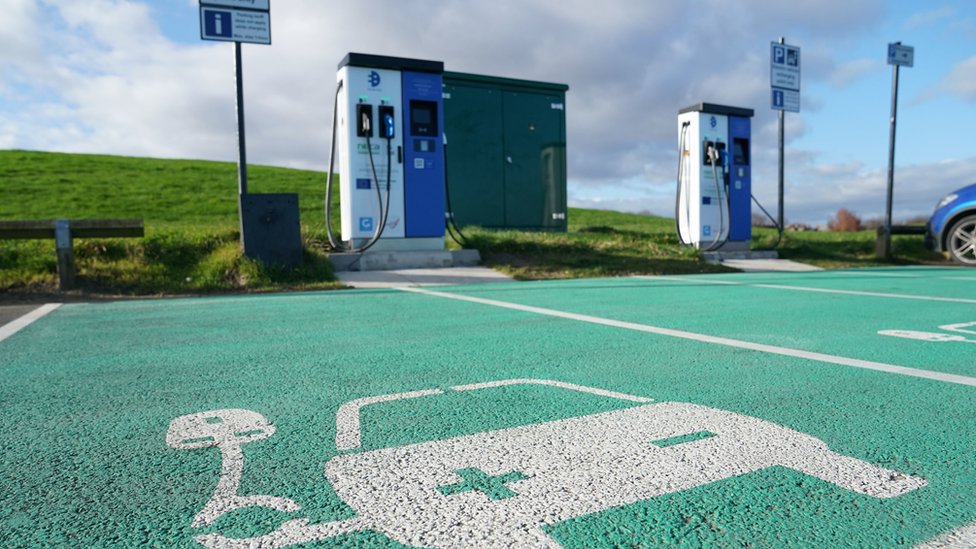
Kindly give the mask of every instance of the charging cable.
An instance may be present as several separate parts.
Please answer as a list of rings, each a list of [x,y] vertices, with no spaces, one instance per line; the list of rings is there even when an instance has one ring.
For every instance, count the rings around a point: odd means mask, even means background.
[[[723,235],[726,231],[725,212],[728,207],[728,194],[726,191],[725,200],[722,199],[722,184],[719,180],[717,168],[721,155],[716,145],[712,145],[706,153],[712,167],[712,172],[716,193],[716,198],[719,202],[719,227],[710,245],[702,251],[713,251],[722,246],[725,242]]]
[[[679,149],[676,188],[675,217],[675,227],[679,242],[683,245],[691,245],[690,240],[686,240],[681,228],[680,219],[680,208],[683,203],[685,206],[685,223],[686,229],[690,228],[690,205],[687,200],[688,184],[682,177],[686,160],[686,152],[685,147],[687,131],[691,123],[686,121],[682,123],[681,129],[679,135]]]
[[[364,245],[359,247],[347,246],[336,239],[331,227],[331,203],[337,130],[338,106],[339,96],[344,84],[340,79],[335,93],[328,177],[326,184],[326,194],[324,207],[326,231],[329,243],[333,251],[353,253],[360,253],[365,251],[375,244],[384,232],[389,211],[392,169],[392,147],[391,143],[392,135],[387,138],[387,176],[386,187],[387,195],[385,205],[381,195],[379,181],[376,172],[369,133],[371,126],[369,114],[363,113],[362,126],[366,134],[366,143],[374,185],[376,189],[378,207],[381,214],[381,219],[372,235]]]
[[[767,217],[771,221],[773,225],[778,231],[778,236],[776,242],[772,246],[773,249],[778,248],[782,240],[783,234],[783,228],[769,213],[762,205],[754,195],[750,195],[752,200]]]
[[[448,154],[448,143],[446,133],[442,134],[444,153],[445,194],[446,203],[445,222],[445,226],[449,235],[457,244],[463,248],[468,248],[470,244],[468,239],[464,236],[456,222],[450,196],[450,190],[447,158]]]

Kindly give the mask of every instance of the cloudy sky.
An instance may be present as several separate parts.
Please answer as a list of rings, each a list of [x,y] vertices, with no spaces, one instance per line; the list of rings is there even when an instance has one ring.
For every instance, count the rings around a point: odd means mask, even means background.
[[[971,0],[940,1],[824,0],[604,0],[271,0],[273,46],[244,45],[245,102],[249,163],[323,170],[327,168],[336,64],[349,51],[444,61],[448,70],[569,84],[567,107],[570,205],[670,215],[673,210],[677,141],[675,115],[681,107],[703,101],[754,108],[754,194],[776,215],[777,118],[769,106],[769,43],[781,37],[802,49],[802,111],[786,116],[786,220],[822,224],[841,206],[868,218],[883,215],[885,194],[892,68],[886,65],[886,44],[898,40],[915,47],[915,67],[901,70],[895,203],[895,219],[929,213],[941,194],[976,180],[976,13]],[[185,0],[0,0],[0,149],[23,149],[234,161],[236,157],[233,45],[200,40],[198,2]]]

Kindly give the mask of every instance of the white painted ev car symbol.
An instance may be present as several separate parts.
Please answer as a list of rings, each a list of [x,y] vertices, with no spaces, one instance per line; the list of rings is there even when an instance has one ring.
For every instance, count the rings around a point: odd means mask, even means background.
[[[400,543],[416,547],[462,548],[477,547],[562,547],[541,527],[615,507],[626,505],[775,466],[786,467],[861,494],[888,499],[927,485],[926,481],[830,451],[820,439],[760,419],[688,403],[653,403],[650,399],[554,381],[519,379],[453,387],[449,390],[468,391],[515,384],[540,384],[614,397],[641,404],[631,408],[441,440],[336,456],[325,465],[325,474],[338,496],[358,513],[351,519],[315,525],[301,518],[285,522],[278,530],[260,537],[237,539],[215,534],[200,535],[195,539],[210,548],[253,547],[282,547],[364,530],[377,531]],[[337,415],[337,446],[341,451],[359,448],[359,409],[379,402],[441,394],[437,389],[359,399],[342,406]]]
[[[936,332],[928,332],[909,330],[882,330],[878,331],[879,335],[898,337],[908,339],[933,342],[953,342],[976,343],[976,339],[967,338],[966,335],[976,335],[976,322],[969,322],[965,323],[940,325],[939,329],[954,333]]]

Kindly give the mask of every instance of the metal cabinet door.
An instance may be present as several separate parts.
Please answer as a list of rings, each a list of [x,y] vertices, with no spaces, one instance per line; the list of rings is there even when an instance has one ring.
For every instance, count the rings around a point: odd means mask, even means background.
[[[444,89],[447,93],[444,99],[445,129],[448,140],[447,156],[449,201],[458,225],[476,225],[488,227],[501,227],[505,225],[505,209],[502,136],[503,132],[502,91],[480,87],[447,85]]]
[[[557,95],[517,92],[506,92],[504,96],[505,200],[505,225],[511,227],[517,227],[565,230],[566,208],[565,180],[566,176],[566,152],[563,98]]]

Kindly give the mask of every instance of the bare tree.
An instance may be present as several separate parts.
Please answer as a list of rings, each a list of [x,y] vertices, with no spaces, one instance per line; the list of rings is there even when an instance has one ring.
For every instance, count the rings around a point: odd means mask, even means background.
[[[827,225],[829,230],[837,232],[852,232],[864,229],[861,220],[856,214],[845,208],[840,208],[835,215],[835,217],[829,220]]]

